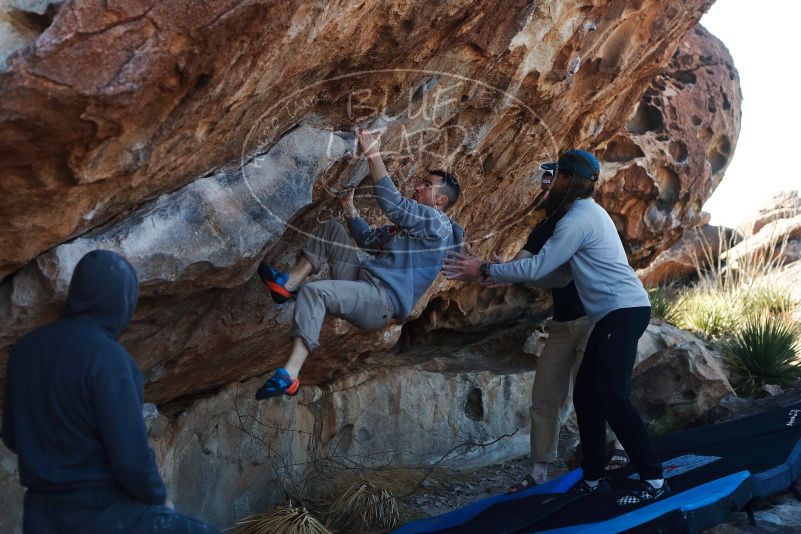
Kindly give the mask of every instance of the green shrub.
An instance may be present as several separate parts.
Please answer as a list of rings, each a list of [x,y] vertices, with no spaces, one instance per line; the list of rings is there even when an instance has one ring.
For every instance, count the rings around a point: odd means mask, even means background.
[[[721,227],[717,242],[706,240],[701,233],[697,234],[702,243],[700,251],[695,254],[694,258],[698,279],[693,286],[681,290],[675,304],[666,311],[666,319],[682,328],[701,332],[712,338],[721,339],[734,334],[748,317],[761,317],[765,314],[787,319],[797,304],[790,296],[790,292],[775,285],[774,279],[781,269],[781,252],[787,244],[786,236],[773,236],[769,243],[758,245],[775,253],[764,254],[755,249],[750,253],[738,256],[735,260],[730,260],[727,250],[734,244],[735,234],[728,235]]]
[[[798,360],[798,353],[801,348],[800,342],[801,334],[797,325],[768,315],[747,318],[743,324],[732,336],[721,343],[725,361],[733,375],[735,388],[741,393],[750,394],[766,384],[776,384],[785,388],[801,377],[801,367]]]
[[[648,290],[649,298],[651,303],[652,315],[668,320],[674,310],[673,301],[675,297],[669,289],[665,287],[658,287]]]
[[[727,336],[737,330],[744,316],[742,301],[727,293],[717,293],[710,291],[691,289],[682,295],[667,319],[681,328],[703,333],[712,338],[718,339]]]
[[[763,286],[754,289],[744,297],[746,311],[753,316],[760,316],[766,314],[781,317],[789,315],[796,305],[789,292],[773,286]]]

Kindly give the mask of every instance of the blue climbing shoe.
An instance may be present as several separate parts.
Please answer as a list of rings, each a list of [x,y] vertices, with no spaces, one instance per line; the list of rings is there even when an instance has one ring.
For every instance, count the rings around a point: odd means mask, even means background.
[[[275,372],[256,392],[255,399],[260,400],[285,395],[292,397],[297,395],[299,390],[299,379],[293,380],[284,368],[278,368]]]
[[[295,292],[288,291],[285,286],[289,276],[286,272],[279,271],[264,263],[260,263],[258,270],[258,274],[261,280],[267,287],[273,300],[279,304],[285,303],[295,297]]]

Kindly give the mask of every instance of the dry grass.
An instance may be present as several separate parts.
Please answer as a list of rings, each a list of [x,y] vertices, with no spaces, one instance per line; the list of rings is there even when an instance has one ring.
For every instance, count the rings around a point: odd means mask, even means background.
[[[726,263],[725,249],[729,246],[722,232],[719,237],[720,248],[715,255],[708,244],[695,259],[698,281],[694,284],[674,292],[674,300],[670,300],[671,288],[661,288],[651,293],[659,313],[669,321],[682,328],[700,333],[715,340],[725,355],[724,361],[731,372],[734,384],[739,393],[750,394],[766,384],[775,384],[785,387],[801,377],[799,362],[799,325],[792,321],[792,315],[798,304],[791,297],[791,288],[776,283],[787,239],[781,236],[773,236],[769,243],[753,253],[742,255],[734,262]]]
[[[654,288],[648,290],[649,299],[651,303],[652,315],[669,320],[673,313],[674,303],[675,296],[669,287],[662,286]]]
[[[255,515],[241,520],[233,527],[228,530],[234,534],[333,534],[304,507],[294,507],[290,506],[278,506],[269,512]]]
[[[750,318],[768,315],[786,319],[798,303],[792,300],[789,289],[777,285],[773,280],[781,267],[781,260],[787,239],[776,235],[767,251],[744,256],[738,259],[735,265],[727,265],[725,251],[729,245],[722,231],[719,237],[720,248],[715,255],[710,244],[702,248],[701,256],[694,259],[699,280],[691,286],[678,291],[673,304],[657,302],[666,319],[682,328],[702,333],[713,339],[722,339],[732,335]],[[664,294],[656,293],[664,301]]]
[[[365,530],[372,532],[379,531],[390,531],[398,525],[400,516],[398,508],[398,503],[391,491],[368,481],[364,481],[353,485],[331,506],[328,524],[335,528]]]
[[[739,325],[744,313],[743,302],[739,295],[723,292],[719,292],[709,288],[694,287],[684,290],[679,294],[674,307],[670,309],[666,318],[680,328],[696,332],[700,332],[711,338],[719,339],[736,330]]]

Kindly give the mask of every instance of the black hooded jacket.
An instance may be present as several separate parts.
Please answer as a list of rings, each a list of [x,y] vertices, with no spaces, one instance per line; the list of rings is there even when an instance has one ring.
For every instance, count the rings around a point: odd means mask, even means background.
[[[61,318],[27,334],[12,348],[7,366],[2,426],[2,440],[18,457],[21,484],[30,489],[48,491],[115,484],[125,489],[135,500],[158,505],[165,503],[166,492],[147,438],[142,412],[143,396],[143,378],[134,361],[117,340],[132,317],[138,298],[138,283],[134,269],[125,259],[110,251],[93,251],[84,256],[76,267],[71,281],[66,311]]]

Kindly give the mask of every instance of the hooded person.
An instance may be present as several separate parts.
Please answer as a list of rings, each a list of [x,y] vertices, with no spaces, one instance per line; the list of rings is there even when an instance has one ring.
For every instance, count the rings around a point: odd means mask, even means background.
[[[97,250],[88,253],[78,262],[71,280],[65,313],[58,319],[23,336],[11,350],[7,365],[2,425],[2,440],[18,458],[20,482],[27,489],[24,501],[23,529],[25,533],[58,533],[163,532],[210,533],[219,531],[173,510],[148,441],[143,416],[143,378],[135,362],[117,340],[130,321],[138,301],[138,282],[133,266],[114,252]]]

